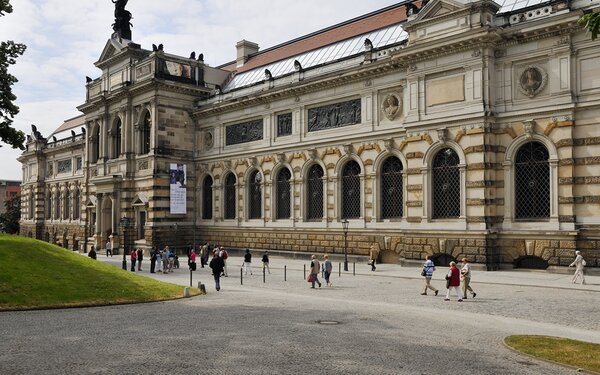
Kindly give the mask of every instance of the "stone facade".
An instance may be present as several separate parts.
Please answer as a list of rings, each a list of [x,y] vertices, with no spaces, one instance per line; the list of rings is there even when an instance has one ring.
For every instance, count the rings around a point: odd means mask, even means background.
[[[133,220],[132,245],[147,248],[168,244],[179,247],[207,241],[231,247],[309,252],[342,253],[347,239],[348,253],[366,255],[373,242],[379,245],[384,262],[417,261],[430,254],[441,260],[466,256],[491,270],[508,265],[566,266],[573,260],[575,248],[583,251],[589,265],[598,266],[600,229],[600,160],[600,115],[599,46],[576,24],[584,9],[598,5],[599,1],[543,4],[536,8],[501,13],[494,1],[461,2],[433,0],[408,18],[400,4],[349,22],[378,24],[360,34],[343,36],[343,24],[260,53],[253,42],[238,43],[238,60],[213,69],[200,61],[148,50],[127,41],[109,40],[97,64],[103,76],[89,83],[87,102],[78,108],[85,114],[86,144],[63,146],[85,156],[82,176],[65,183],[42,177],[33,182],[24,178],[23,190],[37,193],[36,219],[24,219],[23,235],[36,225],[36,234],[49,230],[50,238],[84,237],[89,245],[112,241],[116,248],[125,241],[120,218]],[[45,217],[44,195],[48,189],[75,189],[85,192],[80,219],[73,228]],[[172,214],[171,163],[186,165],[186,214]],[[359,40],[360,50],[320,64],[311,65],[311,53],[323,56],[350,40]],[[29,172],[41,154],[51,159],[47,143],[38,153],[32,137],[31,148],[20,159]],[[382,30],[396,37],[383,44],[378,36]],[[350,222],[346,239],[342,228],[344,218]],[[328,39],[332,29],[339,34],[335,40]],[[381,24],[395,16],[395,23]]]

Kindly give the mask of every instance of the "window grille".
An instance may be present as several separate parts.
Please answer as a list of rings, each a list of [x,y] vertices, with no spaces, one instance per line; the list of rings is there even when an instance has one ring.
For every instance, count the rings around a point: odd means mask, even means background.
[[[249,219],[257,219],[261,218],[262,214],[262,191],[261,186],[262,180],[262,176],[260,172],[256,170],[250,174],[248,189],[249,189]]]
[[[144,121],[141,134],[142,145],[141,150],[141,154],[148,154],[150,151],[150,146],[151,120],[151,116],[149,112],[147,112]]]
[[[225,181],[224,193],[225,197],[224,202],[224,219],[234,219],[236,216],[236,182],[236,178],[233,173],[229,173],[226,178]]]
[[[213,180],[211,176],[206,176],[203,183],[203,191],[202,189],[203,194],[202,203],[203,201],[202,210],[202,218],[206,220],[212,219],[212,211],[213,213],[212,200]]]
[[[397,218],[401,218],[403,214],[403,204],[402,171],[403,167],[401,161],[396,157],[388,157],[382,165],[380,180],[381,184],[381,188],[380,192],[381,196],[381,219]]]
[[[360,176],[361,169],[359,164],[355,161],[351,160],[344,166],[342,174],[342,218],[360,218],[361,198]]]
[[[277,219],[289,219],[291,215],[291,188],[290,184],[291,174],[288,168],[284,168],[278,173],[277,178],[276,192],[277,200]]]
[[[550,189],[549,154],[545,146],[538,142],[528,142],[519,149],[516,155],[515,162],[515,217],[518,219],[534,219],[549,218],[550,214]]]
[[[307,180],[307,220],[319,220],[323,218],[323,205],[324,197],[323,180],[324,172],[320,165],[316,164],[309,169]]]
[[[433,191],[433,218],[458,218],[460,215],[460,183],[459,158],[455,151],[449,148],[445,148],[438,152],[434,158],[432,171]]]

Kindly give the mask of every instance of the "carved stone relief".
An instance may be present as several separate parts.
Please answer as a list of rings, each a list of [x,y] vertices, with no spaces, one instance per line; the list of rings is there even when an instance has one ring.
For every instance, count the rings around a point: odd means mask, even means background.
[[[393,93],[389,93],[384,99],[381,106],[381,109],[386,118],[391,121],[397,117],[401,113],[402,109],[402,101],[400,95]]]
[[[292,113],[285,113],[283,114],[277,115],[277,136],[284,136],[291,135],[292,133]]]
[[[211,127],[211,129],[206,130],[204,134],[204,145],[207,150],[213,149],[212,148],[214,144],[214,140],[213,131],[214,131]]]
[[[522,93],[530,98],[533,98],[543,90],[547,82],[547,73],[541,68],[537,66],[528,66],[521,74],[519,78],[519,88]]]
[[[226,126],[226,144],[231,145],[249,142],[263,139],[263,119],[258,119],[260,120],[255,120],[237,124]]]
[[[308,109],[308,130],[309,132],[358,124],[361,120],[361,99],[356,99],[350,101],[332,104],[314,108]]]

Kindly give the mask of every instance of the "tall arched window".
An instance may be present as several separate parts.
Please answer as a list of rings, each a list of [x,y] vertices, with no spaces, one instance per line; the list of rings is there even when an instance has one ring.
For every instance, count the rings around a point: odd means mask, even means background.
[[[94,132],[92,138],[91,162],[94,163],[98,162],[100,151],[100,130],[99,126],[94,127]]]
[[[61,193],[59,189],[56,194],[55,213],[55,219],[60,220],[61,218]]]
[[[403,202],[402,171],[403,167],[401,162],[397,157],[391,156],[386,159],[382,165],[380,178],[381,216],[382,219],[401,218],[403,214]]]
[[[433,192],[432,196],[433,204],[432,216],[434,219],[441,218],[458,218],[460,215],[460,183],[459,158],[455,151],[450,148],[444,148],[437,153],[433,161],[432,172],[432,178]]]
[[[235,219],[236,215],[236,201],[237,203],[236,194],[236,177],[233,173],[229,173],[225,178],[224,193],[224,219]]]
[[[291,216],[291,188],[290,184],[291,174],[288,168],[284,168],[279,171],[277,176],[276,193],[277,200],[277,204],[276,219],[289,219]]]
[[[146,112],[142,126],[141,133],[141,154],[146,154],[150,153],[151,127],[151,117],[150,112]]]
[[[63,218],[68,220],[72,216],[70,215],[71,205],[71,198],[69,190],[67,189],[66,193],[65,191],[64,209]]]
[[[79,220],[80,214],[80,193],[79,189],[76,189],[74,193],[74,200],[73,207],[74,205],[73,215],[73,219],[75,220]]]
[[[206,176],[203,183],[202,212],[202,218],[206,220],[212,219],[213,211],[213,196],[212,198],[213,192],[213,180],[211,176]]]
[[[309,169],[307,179],[307,220],[319,220],[323,218],[323,203],[324,199],[323,180],[324,172],[320,165],[316,164]]]
[[[34,219],[35,213],[35,192],[33,191],[31,191],[29,198],[29,219]]]
[[[515,219],[538,219],[550,217],[550,179],[549,156],[548,150],[541,142],[529,142],[520,147],[515,158]]]
[[[359,164],[355,160],[351,160],[343,167],[342,178],[342,218],[360,218],[361,200],[361,188],[360,177],[361,169]]]
[[[257,219],[261,218],[262,214],[262,177],[261,173],[257,169],[250,174],[249,179],[248,189],[249,205],[249,219]]]
[[[53,206],[52,203],[52,194],[50,191],[47,196],[46,203],[47,201],[47,209],[46,218],[50,220],[52,219]]]
[[[122,128],[122,124],[120,119],[117,119],[117,121],[112,130],[112,159],[114,159],[118,158],[121,154],[121,150]]]

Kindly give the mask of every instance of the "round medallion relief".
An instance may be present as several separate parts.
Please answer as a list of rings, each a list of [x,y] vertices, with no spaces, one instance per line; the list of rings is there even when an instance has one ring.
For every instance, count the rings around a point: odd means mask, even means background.
[[[388,120],[392,120],[396,118],[401,112],[402,108],[402,102],[400,96],[396,94],[389,94],[384,98],[381,109],[383,113]]]
[[[207,149],[211,149],[213,146],[214,140],[212,131],[206,131],[205,133],[204,140],[204,144]]]
[[[519,78],[519,88],[522,93],[528,97],[533,98],[543,90],[546,84],[547,80],[547,75],[545,71],[541,68],[537,66],[528,66],[521,74]]]

